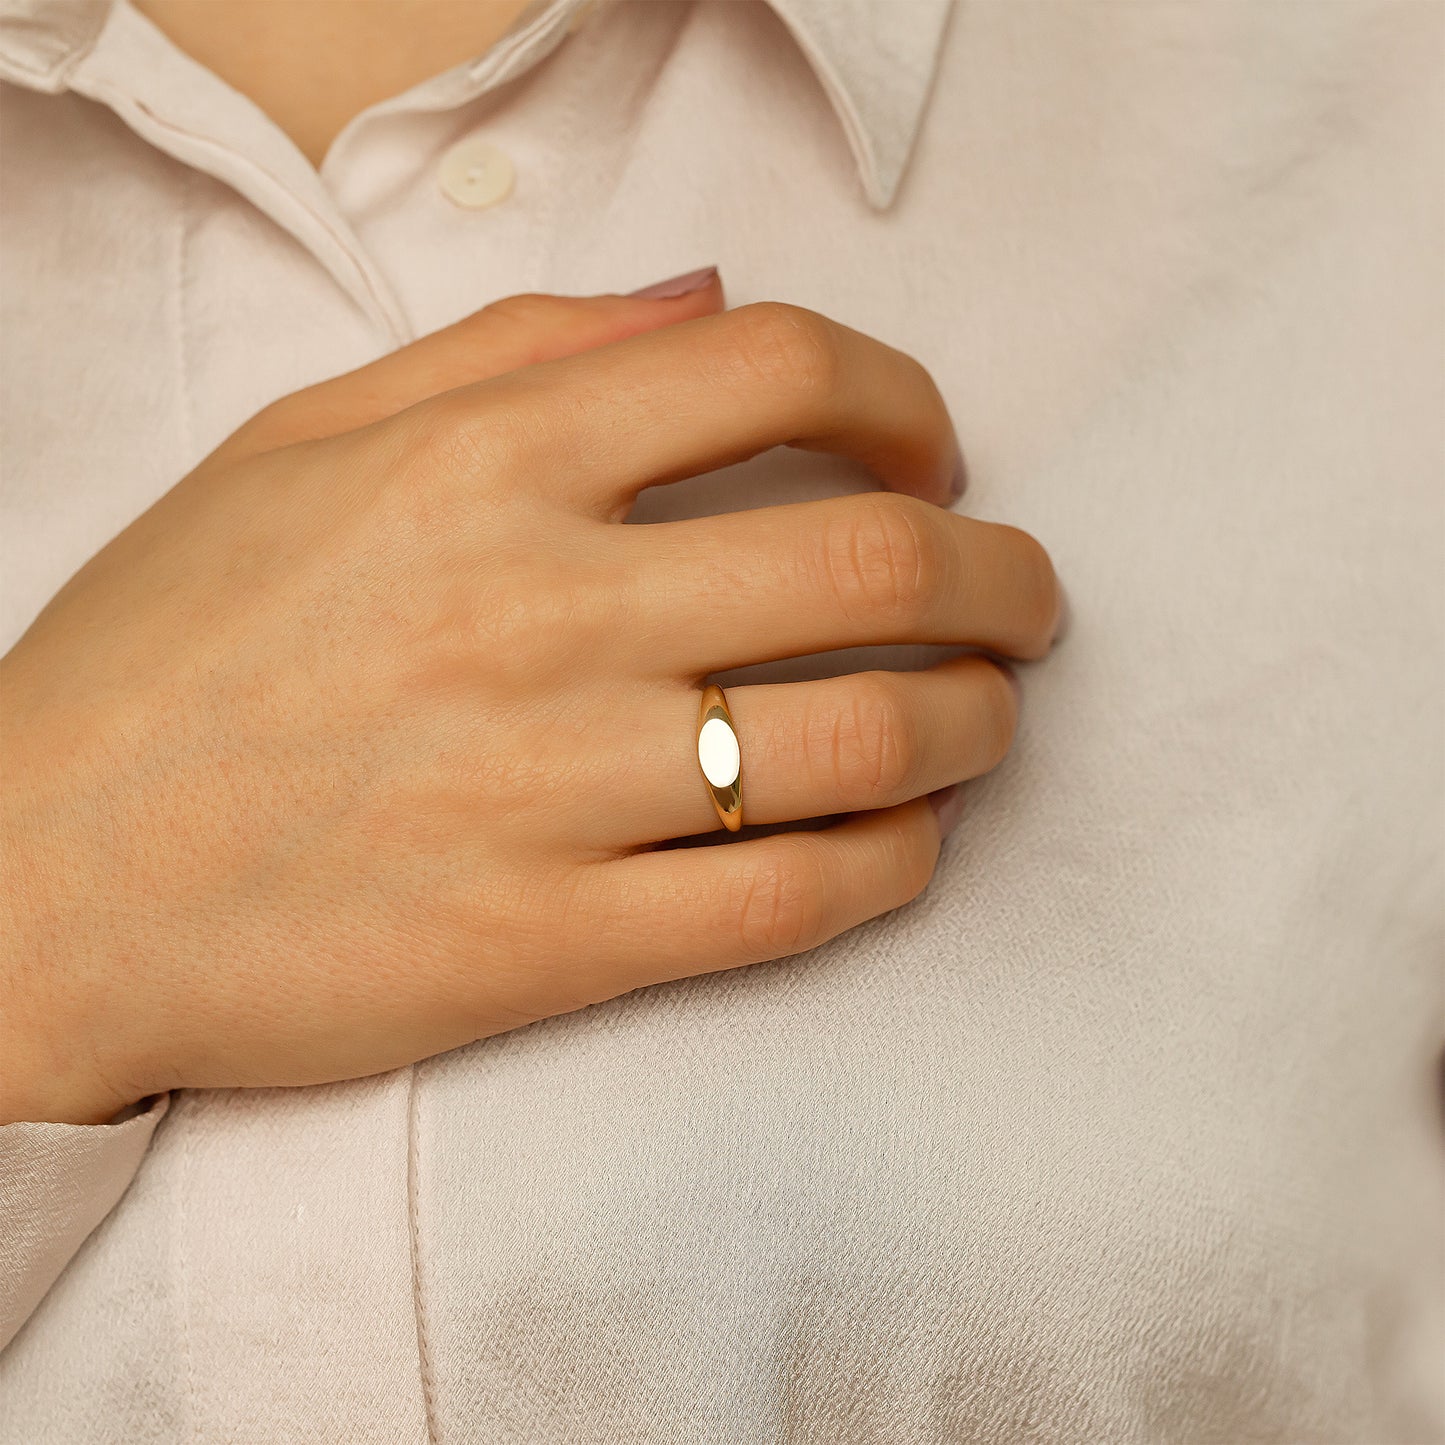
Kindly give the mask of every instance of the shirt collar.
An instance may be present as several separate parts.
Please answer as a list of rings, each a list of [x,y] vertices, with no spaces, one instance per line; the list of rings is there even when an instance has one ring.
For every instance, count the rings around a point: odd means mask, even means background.
[[[895,197],[916,138],[934,78],[952,0],[771,0],[774,9],[789,29],[818,78],[844,130],[869,202],[878,209],[886,208]]]
[[[885,209],[894,199],[914,144],[931,88],[952,0],[769,0],[813,69],[842,126],[868,200],[875,208]],[[113,0],[0,0],[0,77],[37,90],[58,92],[67,88],[69,74],[95,43]],[[580,9],[587,0],[534,0],[499,45],[512,44],[519,59],[535,60],[532,46],[514,44],[520,36],[546,31],[548,40],[558,44],[566,32],[556,19]]]

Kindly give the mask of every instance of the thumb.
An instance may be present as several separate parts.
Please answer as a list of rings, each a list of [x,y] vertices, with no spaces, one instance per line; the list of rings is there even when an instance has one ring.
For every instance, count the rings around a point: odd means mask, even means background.
[[[359,368],[284,396],[248,421],[222,449],[250,453],[338,434],[387,417],[438,393],[539,362],[568,356],[637,334],[724,309],[723,289],[716,267],[708,267],[627,295],[607,294],[581,298],[529,293],[508,296]]]

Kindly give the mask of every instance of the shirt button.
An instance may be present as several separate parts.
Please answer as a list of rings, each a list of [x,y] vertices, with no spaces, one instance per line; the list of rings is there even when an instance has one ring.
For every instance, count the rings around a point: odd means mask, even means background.
[[[441,188],[451,201],[465,209],[483,209],[499,202],[509,195],[514,184],[515,170],[511,159],[497,147],[479,136],[469,136],[451,146],[440,161],[439,178]]]

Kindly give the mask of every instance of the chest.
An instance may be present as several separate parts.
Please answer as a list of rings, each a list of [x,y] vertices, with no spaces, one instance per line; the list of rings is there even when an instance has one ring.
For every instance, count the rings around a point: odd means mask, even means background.
[[[781,24],[757,6],[624,7],[523,78],[453,110],[375,116],[328,160],[321,194],[268,175],[241,143],[223,158],[185,138],[151,141],[95,101],[5,94],[11,114],[46,106],[4,168],[5,642],[78,565],[259,405],[513,292],[622,290],[715,261],[735,303],[775,296],[826,312],[918,356],[940,381],[972,464],[964,510],[1033,530],[1054,554],[1074,615],[1065,643],[1024,679],[1024,725],[1010,761],[980,782],[924,898],[784,971],[685,981],[422,1065],[410,1123],[398,1080],[282,1102],[199,1095],[176,1111],[135,1210],[191,1205],[176,1237],[197,1278],[238,1247],[219,1223],[257,1137],[290,1139],[267,1184],[276,1290],[334,1268],[334,1221],[352,1206],[303,1167],[318,1129],[376,1185],[364,1208],[387,1242],[364,1268],[397,1294],[406,1139],[415,1139],[425,1294],[448,1418],[504,1432],[538,1410],[537,1381],[585,1365],[599,1400],[557,1404],[559,1439],[582,1417],[619,1439],[664,1408],[628,1383],[662,1377],[680,1438],[767,1438],[796,1400],[841,1402],[829,1439],[876,1410],[880,1438],[1017,1438],[1023,1427],[987,1412],[1086,1368],[1102,1329],[1120,1359],[1118,1397],[1059,1403],[1064,1438],[1159,1438],[1203,1419],[1173,1384],[1202,1353],[1285,1411],[1305,1364],[1275,1346],[1273,1309],[1310,1318],[1319,1257],[1349,1249],[1373,1203],[1345,1165],[1373,1149],[1437,984],[1428,952],[1441,918],[1421,889],[1436,859],[1438,624],[1420,605],[1437,565],[1439,337],[1398,275],[1430,275],[1430,229],[1391,226],[1429,162],[1407,87],[1384,105],[1370,67],[1326,27],[1141,8],[1114,33],[1088,18],[1045,24],[1054,7],[964,7],[951,26],[923,132],[898,199],[886,213],[865,204],[837,118]],[[637,523],[867,485],[818,460],[780,452],[645,496]],[[482,135],[516,167],[512,194],[484,210],[456,206],[437,179],[449,146]],[[193,1287],[175,1305],[211,1340],[286,1332],[262,1296],[240,1320]],[[1269,26],[1296,58],[1288,86],[1251,68]],[[370,1387],[359,1335],[341,1372],[362,1397]],[[1318,1418],[1360,1419],[1339,1386]],[[345,1287],[322,1288],[346,1337]],[[1219,1437],[1259,1423],[1242,1402]],[[808,664],[795,660],[754,674],[784,681]],[[886,648],[866,666],[922,661]],[[1336,1203],[1301,1212],[1300,1190]]]

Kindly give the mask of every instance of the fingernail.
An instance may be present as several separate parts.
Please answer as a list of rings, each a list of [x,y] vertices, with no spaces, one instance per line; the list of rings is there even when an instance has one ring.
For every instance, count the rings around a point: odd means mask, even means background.
[[[961,449],[955,446],[955,460],[951,483],[950,495],[951,501],[957,501],[963,494],[967,485],[967,468]]]
[[[710,266],[661,281],[629,293],[633,297],[648,299],[672,299],[693,293],[703,288],[716,278],[718,271],[717,266]]]
[[[959,782],[937,790],[928,795],[928,800],[936,815],[940,836],[947,836],[957,824],[962,813],[963,797]]]

